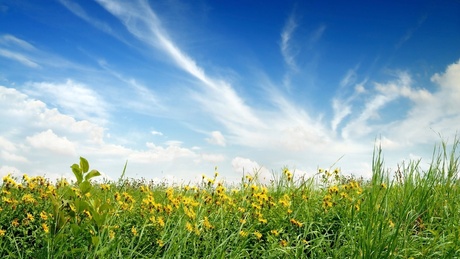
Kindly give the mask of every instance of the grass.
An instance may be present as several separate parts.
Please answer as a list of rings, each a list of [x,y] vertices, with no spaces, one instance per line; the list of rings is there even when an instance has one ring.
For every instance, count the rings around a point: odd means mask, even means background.
[[[261,184],[256,177],[248,175],[242,178],[241,183],[230,185],[219,181],[217,172],[210,178],[203,176],[202,182],[196,186],[185,185],[171,186],[121,178],[115,182],[94,183],[90,181],[100,174],[95,170],[89,170],[89,162],[83,158],[71,167],[77,180],[70,183],[63,179],[54,184],[42,177],[24,177],[20,179],[4,176],[0,193],[0,257],[5,258],[244,258],[278,258],[283,257],[316,258],[460,258],[460,183],[458,178],[459,154],[457,148],[459,141],[455,141],[450,151],[445,143],[435,149],[430,169],[422,171],[417,160],[401,165],[395,173],[384,170],[383,157],[379,148],[374,153],[372,179],[360,179],[342,176],[339,169],[320,170],[314,178],[296,178],[287,168],[269,184]]]

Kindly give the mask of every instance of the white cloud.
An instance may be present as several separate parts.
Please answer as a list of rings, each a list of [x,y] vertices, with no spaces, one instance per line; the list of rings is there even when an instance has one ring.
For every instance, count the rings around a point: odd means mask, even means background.
[[[295,53],[291,53],[293,52],[291,45],[291,41],[292,35],[294,32],[297,26],[297,24],[295,20],[295,16],[293,14],[289,16],[289,17],[281,33],[281,41],[280,48],[285,62],[290,68],[291,69],[295,71],[297,70],[297,66],[295,60]]]
[[[5,45],[11,46],[11,45],[20,47],[27,50],[35,50],[35,47],[31,44],[26,41],[9,34],[5,34],[0,37],[0,44]]]
[[[225,138],[220,131],[212,131],[211,133],[211,137],[206,139],[209,143],[216,145],[225,147],[226,145],[226,140]]]
[[[331,122],[331,126],[333,131],[336,132],[338,126],[344,118],[350,114],[351,114],[351,106],[349,105],[336,98],[335,97],[332,101],[333,110],[334,112],[334,116]]]
[[[225,160],[225,156],[221,154],[201,154],[200,156],[202,160],[207,162],[214,163],[223,162]],[[199,162],[200,162],[200,160],[196,161]]]
[[[177,66],[199,81],[202,91],[192,92],[191,96],[202,105],[203,110],[207,111],[216,120],[233,131],[245,130],[246,127],[260,128],[264,126],[260,119],[254,113],[254,112],[235,91],[231,85],[227,82],[222,80],[212,78],[207,75],[202,67],[198,66],[196,62],[179,48],[175,42],[170,39],[168,35],[162,27],[159,19],[146,1],[131,2],[98,0],[98,2],[108,11],[121,20],[131,34],[143,42],[155,48],[162,50],[164,54],[168,55]]]
[[[37,90],[34,91],[30,91],[30,94],[37,96],[57,105],[61,109],[80,119],[84,119],[92,121],[97,120],[100,122],[104,122],[107,120],[108,114],[107,110],[108,106],[105,101],[104,98],[95,91],[85,85],[69,80],[68,80],[64,83],[52,83],[48,82],[30,83],[29,86]]]
[[[76,156],[76,148],[74,144],[65,137],[60,137],[55,134],[51,129],[46,130],[48,131],[41,132],[30,137],[25,138],[29,144],[36,149],[41,150],[49,150],[53,152],[53,153],[74,156]]]
[[[163,133],[158,131],[152,130],[151,133],[152,135],[156,135],[161,136],[163,135]]]
[[[231,163],[234,171],[240,174],[241,174],[241,176],[245,175],[249,175],[253,176],[257,175],[259,180],[263,182],[267,182],[272,179],[272,175],[268,169],[264,167],[259,165],[258,163],[247,158],[237,157],[235,157],[232,161]]]
[[[153,163],[169,161],[173,161],[179,158],[189,157],[193,158],[198,155],[190,149],[181,147],[179,142],[170,142],[167,147],[158,146],[153,143],[149,142],[145,144],[149,150],[143,151],[134,151],[130,152],[128,159],[135,162],[146,163]]]
[[[4,176],[9,175],[11,175],[11,177],[15,178],[18,180],[22,178],[23,174],[18,168],[11,166],[1,166],[0,169],[0,181]]]
[[[342,79],[339,86],[344,87],[355,83],[357,75],[355,71],[357,69],[349,69],[346,74]]]
[[[16,162],[20,162],[23,163],[28,162],[27,158],[23,157],[24,156],[17,155],[13,153],[11,153],[5,150],[2,150],[0,153],[0,158],[6,161]]]
[[[0,48],[0,56],[2,56],[18,62],[24,65],[33,68],[37,68],[41,66],[35,62],[30,58],[23,54]]]

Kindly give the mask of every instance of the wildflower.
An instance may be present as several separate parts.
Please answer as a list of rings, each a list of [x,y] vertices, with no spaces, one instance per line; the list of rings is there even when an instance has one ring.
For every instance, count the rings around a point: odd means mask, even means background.
[[[329,186],[328,192],[332,194],[334,193],[337,194],[339,190],[337,186],[331,186],[330,188]]]
[[[112,230],[110,230],[109,233],[109,238],[112,239],[115,237],[115,232]]]
[[[283,240],[280,241],[280,245],[283,247],[285,247],[289,244],[288,243],[287,241],[283,239]]]
[[[48,216],[46,212],[44,211],[43,210],[40,214],[40,218],[44,220],[47,220],[48,218]]]
[[[303,223],[302,223],[298,221],[293,218],[290,220],[291,224],[292,224],[298,227],[302,227]]]
[[[108,184],[101,184],[100,186],[101,190],[105,191],[106,190],[110,190],[110,185]]]
[[[165,223],[162,217],[159,217],[157,220],[157,222],[160,227],[164,227],[165,225]]]
[[[28,182],[31,180],[29,176],[26,174],[24,174],[22,178],[23,178],[23,181]]]
[[[263,235],[258,231],[256,230],[253,234],[255,235],[258,240],[260,240],[261,239]]]
[[[380,185],[381,189],[386,189],[387,187],[385,183],[383,183]]]
[[[33,198],[32,194],[25,194],[24,196],[23,194],[22,201],[25,203],[34,203],[37,201]]]
[[[333,206],[333,203],[329,200],[323,200],[323,206],[324,208],[328,208]]]
[[[88,210],[84,210],[83,213],[90,219],[92,219],[92,215],[91,214]]]
[[[214,227],[209,221],[208,217],[204,217],[204,220],[203,224],[205,228],[209,229],[213,229]]]
[[[163,247],[164,246],[164,242],[160,239],[156,239],[158,240],[156,241],[159,247]]]
[[[45,233],[49,233],[49,228],[47,224],[46,223],[42,223],[42,227]]]
[[[4,236],[6,232],[6,230],[0,229],[0,236]]]
[[[395,225],[393,221],[391,220],[389,220],[389,226],[392,228],[394,228]]]
[[[131,231],[134,236],[137,236],[138,235],[137,230],[134,225],[133,227],[132,225]]]
[[[258,221],[263,224],[266,224],[268,222],[267,219],[265,219],[261,217],[257,219],[259,220]]]
[[[288,181],[291,181],[293,177],[293,175],[286,167],[283,171],[284,175],[286,176]]]
[[[16,218],[12,221],[11,225],[14,227],[18,227],[19,225],[18,219]]]
[[[32,214],[28,213],[27,214],[27,219],[31,221],[32,223],[35,219],[34,216]]]
[[[248,235],[248,233],[246,231],[242,230],[239,232],[239,235],[242,237],[247,237]]]
[[[187,231],[192,232],[193,231],[193,227],[191,223],[189,221],[188,223],[187,221],[186,226]]]
[[[273,230],[272,230],[269,232],[275,236],[278,236],[279,235],[279,231],[275,229]]]

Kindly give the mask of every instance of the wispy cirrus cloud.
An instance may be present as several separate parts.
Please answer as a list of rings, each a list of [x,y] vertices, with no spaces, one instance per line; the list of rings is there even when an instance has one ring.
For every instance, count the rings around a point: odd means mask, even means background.
[[[235,91],[229,82],[222,80],[213,78],[207,75],[202,67],[201,67],[189,56],[180,49],[163,28],[159,19],[149,5],[147,1],[135,1],[131,2],[98,0],[98,2],[108,11],[120,20],[134,37],[156,49],[160,49],[164,54],[168,55],[175,64],[194,78],[198,80],[200,87],[198,90],[189,89],[193,92],[191,96],[203,106],[204,110],[208,111],[214,119],[222,123],[228,128],[237,129],[250,126],[258,128],[265,127],[260,119],[256,116],[254,112]]]
[[[34,50],[36,49],[33,45],[26,41],[9,34],[5,34],[0,37],[0,44],[5,45],[14,46],[18,46],[24,49],[29,50]]]
[[[76,2],[71,1],[67,0],[59,0],[60,3],[70,11],[79,17],[95,27],[108,34],[114,37],[128,45],[129,45],[129,42],[122,38],[120,34],[108,24],[93,17],[86,12],[84,8],[83,8]]]
[[[283,29],[281,33],[281,37],[280,50],[285,62],[291,70],[296,71],[298,70],[297,65],[295,59],[296,54],[292,46],[292,37],[294,32],[298,25],[297,24],[296,19],[294,14],[291,14],[287,20]]]
[[[0,56],[16,61],[26,66],[33,68],[39,68],[40,66],[39,64],[35,62],[29,57],[23,54],[8,50],[4,49],[0,49]]]

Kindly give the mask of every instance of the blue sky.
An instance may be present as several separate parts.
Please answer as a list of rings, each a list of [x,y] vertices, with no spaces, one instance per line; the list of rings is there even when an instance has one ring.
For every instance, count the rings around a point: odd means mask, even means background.
[[[443,139],[452,141],[458,132],[460,123],[460,1],[373,1],[195,1],[167,0],[155,1],[116,1],[106,0],[86,1],[6,1],[0,2],[0,173],[44,175],[50,177],[69,176],[70,167],[81,155],[112,180],[120,176],[124,163],[128,161],[127,177],[192,181],[204,174],[213,175],[215,165],[227,181],[237,181],[244,173],[252,173],[256,168],[266,179],[286,165],[299,176],[314,174],[318,168],[340,167],[344,174],[370,176],[374,144],[382,145],[386,166],[391,170],[404,161],[422,158],[422,167],[430,162],[434,145]]]

